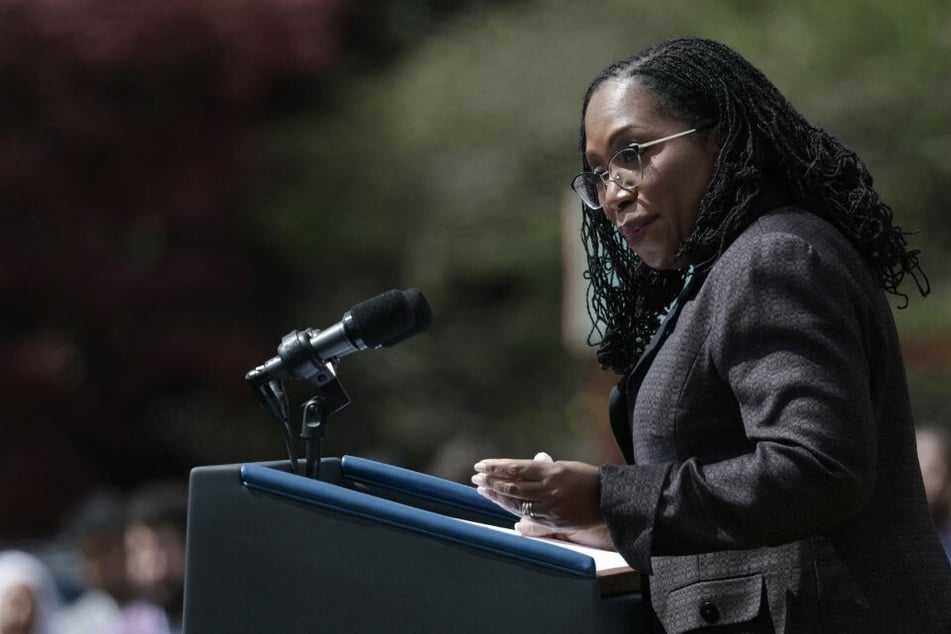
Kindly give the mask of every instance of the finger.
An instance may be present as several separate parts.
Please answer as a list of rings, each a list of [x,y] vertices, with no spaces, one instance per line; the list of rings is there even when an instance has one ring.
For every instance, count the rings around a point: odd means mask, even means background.
[[[527,460],[513,459],[485,459],[478,462],[474,465],[474,470],[478,473],[490,474],[501,477],[510,477],[515,478],[520,477],[526,467],[531,461]]]
[[[522,516],[522,504],[523,500],[517,498],[501,495],[492,490],[485,487],[480,487],[476,489],[478,493],[514,515],[518,516]]]
[[[472,481],[477,484],[477,492],[515,515],[522,516],[530,515],[537,520],[541,515],[541,510],[538,505],[538,489],[537,485],[528,488],[526,494],[524,483],[500,478],[488,478],[480,473],[472,477]]]
[[[503,459],[484,459],[474,465],[474,470],[479,473],[514,479],[530,479],[534,480],[541,479],[553,463],[541,460]]]
[[[528,518],[523,518],[516,523],[514,527],[516,531],[525,536],[536,537],[551,537],[557,534],[554,530]]]
[[[494,495],[521,501],[534,501],[544,497],[546,489],[544,485],[538,482],[528,480],[514,479],[507,477],[498,477],[480,473],[472,476],[471,482],[481,489],[484,489]]]

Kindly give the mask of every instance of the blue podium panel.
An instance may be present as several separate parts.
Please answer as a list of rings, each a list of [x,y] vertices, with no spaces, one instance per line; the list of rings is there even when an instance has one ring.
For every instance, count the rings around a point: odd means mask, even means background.
[[[640,625],[640,597],[635,592],[602,598],[592,559],[577,552],[470,524],[457,518],[510,525],[513,517],[482,499],[471,487],[354,457],[323,459],[319,481],[292,474],[283,463],[199,467],[191,471],[185,593],[185,633],[424,632],[637,632]]]
[[[434,511],[445,515],[510,527],[519,519],[477,493],[474,487],[387,464],[352,456],[344,456],[339,463],[339,470],[346,482],[353,486],[379,497],[401,501],[415,507]]]

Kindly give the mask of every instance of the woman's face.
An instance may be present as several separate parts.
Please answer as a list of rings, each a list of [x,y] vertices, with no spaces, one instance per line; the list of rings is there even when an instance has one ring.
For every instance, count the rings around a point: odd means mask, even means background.
[[[624,238],[631,249],[650,267],[656,269],[680,268],[690,263],[681,261],[676,255],[679,244],[691,234],[696,224],[701,200],[708,188],[718,150],[715,132],[707,131],[686,135],[644,149],[642,155],[643,177],[637,185],[625,189],[612,182],[607,184],[603,202],[603,212]],[[634,79],[614,79],[602,83],[591,96],[585,116],[586,157],[592,171],[605,171],[612,156],[620,149],[635,143],[646,143],[688,130],[692,127],[683,121],[663,115],[654,93]]]

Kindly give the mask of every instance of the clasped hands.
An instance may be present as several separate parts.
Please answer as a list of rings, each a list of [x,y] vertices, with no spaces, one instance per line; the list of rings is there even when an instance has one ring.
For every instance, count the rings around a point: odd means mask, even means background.
[[[471,479],[480,494],[507,510],[522,517],[514,528],[520,533],[527,536],[552,538],[604,549],[614,549],[600,510],[600,474],[598,466],[574,461],[553,461],[545,455],[543,459],[484,459],[474,465],[475,473]],[[531,517],[522,511],[530,508]]]

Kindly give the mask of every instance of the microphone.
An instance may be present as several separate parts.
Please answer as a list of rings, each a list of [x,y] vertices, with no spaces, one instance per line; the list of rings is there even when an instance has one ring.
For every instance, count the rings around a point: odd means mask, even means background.
[[[417,289],[398,290],[394,289],[357,304],[344,314],[339,322],[324,330],[307,329],[303,331],[294,331],[284,336],[277,350],[278,355],[247,373],[245,380],[253,386],[269,381],[291,378],[306,379],[321,385],[333,379],[333,370],[327,366],[345,356],[369,348],[389,347],[428,328],[432,322],[431,310],[423,294]]]

